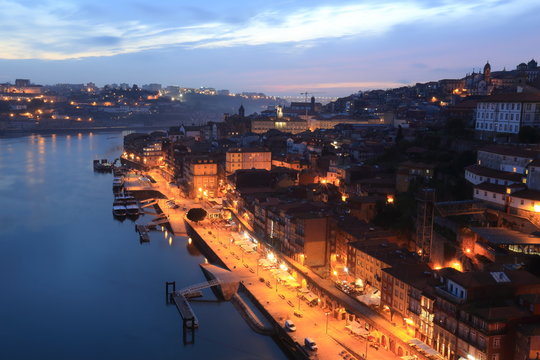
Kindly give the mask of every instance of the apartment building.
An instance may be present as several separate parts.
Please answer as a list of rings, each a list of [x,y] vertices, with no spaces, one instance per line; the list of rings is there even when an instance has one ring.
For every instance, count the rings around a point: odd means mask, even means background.
[[[516,270],[509,270],[490,272],[470,272],[462,273],[451,268],[440,269],[437,275],[438,285],[435,289],[433,347],[446,359],[452,359],[504,360],[513,358],[515,349],[514,332],[517,324],[528,320],[537,315],[531,308],[522,307],[519,303],[520,296],[530,294],[538,294],[540,290],[540,279],[528,272]]]
[[[238,170],[251,169],[258,169],[271,170],[272,166],[272,158],[271,153],[269,150],[257,148],[236,148],[227,150],[225,160],[225,169],[226,175],[234,174],[233,173]]]
[[[201,198],[206,197],[214,197],[216,193],[218,185],[218,165],[215,159],[213,159],[205,155],[193,155],[185,158],[183,170],[183,184],[184,190],[188,196]]]
[[[540,95],[531,93],[511,93],[509,94],[499,94],[490,96],[483,100],[478,101],[476,109],[476,123],[475,128],[482,138],[486,138],[491,137],[495,134],[518,134],[522,126],[540,127]]]

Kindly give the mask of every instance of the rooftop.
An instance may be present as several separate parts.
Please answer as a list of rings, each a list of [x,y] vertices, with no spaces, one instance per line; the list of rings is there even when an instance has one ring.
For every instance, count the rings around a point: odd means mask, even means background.
[[[464,169],[477,175],[487,177],[508,180],[516,182],[521,182],[522,178],[521,174],[516,173],[503,171],[489,168],[480,165],[475,164],[468,166]]]
[[[487,152],[502,155],[517,157],[529,158],[534,159],[538,157],[539,153],[538,151],[531,150],[514,147],[498,145],[489,145],[484,147],[483,147],[478,150],[480,152]]]
[[[471,230],[479,236],[484,239],[488,242],[493,244],[502,245],[523,244],[540,245],[540,237],[532,234],[528,234],[506,228],[498,227],[484,228],[486,227],[471,227]]]

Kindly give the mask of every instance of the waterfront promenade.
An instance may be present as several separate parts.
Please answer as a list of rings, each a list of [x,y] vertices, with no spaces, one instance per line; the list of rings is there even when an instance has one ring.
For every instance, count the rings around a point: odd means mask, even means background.
[[[292,320],[297,326],[297,331],[289,333],[294,340],[303,345],[304,337],[309,337],[317,342],[320,350],[311,353],[312,358],[329,359],[344,359],[348,353],[360,359],[366,358],[366,350],[368,359],[400,359],[395,355],[382,347],[376,349],[364,338],[351,335],[345,327],[347,324],[345,320],[339,320],[327,309],[316,306],[310,307],[307,302],[299,298],[299,293],[296,288],[287,286],[274,275],[271,270],[259,265],[264,254],[260,246],[256,252],[247,253],[238,244],[243,243],[243,235],[235,229],[212,223],[209,219],[199,224],[190,222],[190,224],[212,250],[230,270],[234,272],[253,296],[259,301],[276,321],[283,325],[285,320]],[[352,310],[360,312],[371,322],[377,323],[377,327],[393,332],[398,336],[405,338],[405,331],[390,324],[384,324],[381,316],[335,288],[330,280],[322,279],[308,269],[290,259],[285,259],[291,268],[331,292]],[[178,209],[170,209],[162,205],[162,209],[171,221],[171,226],[175,234],[185,232],[184,228],[176,229],[183,220],[186,212],[181,208],[206,207],[205,203],[196,200],[180,198],[178,189],[170,186],[157,172],[150,172],[156,182],[152,187],[169,198],[174,198],[182,206]],[[413,349],[404,348],[410,355]],[[384,328],[389,325],[391,329]]]

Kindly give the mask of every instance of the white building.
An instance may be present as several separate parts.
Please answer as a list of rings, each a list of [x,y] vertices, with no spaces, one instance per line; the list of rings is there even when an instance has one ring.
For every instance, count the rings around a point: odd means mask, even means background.
[[[540,94],[524,93],[512,93],[508,94],[499,94],[490,96],[478,102],[476,110],[476,123],[475,128],[482,136],[488,133],[518,134],[522,126],[540,127]]]

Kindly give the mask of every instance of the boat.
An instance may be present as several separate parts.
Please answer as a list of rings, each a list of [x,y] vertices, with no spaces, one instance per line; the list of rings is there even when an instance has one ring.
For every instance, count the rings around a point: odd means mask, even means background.
[[[94,171],[110,172],[113,168],[113,164],[109,163],[107,159],[103,159],[99,160],[95,160],[93,161],[93,165]]]
[[[113,207],[112,211],[114,216],[119,217],[125,217],[127,214],[127,209],[124,201],[120,200],[115,200],[113,203]]]
[[[135,216],[139,215],[139,213],[140,209],[136,199],[132,197],[125,197],[125,204],[127,212],[127,214],[131,216]]]
[[[114,177],[113,182],[113,191],[118,192],[120,191],[124,183],[123,177]]]

